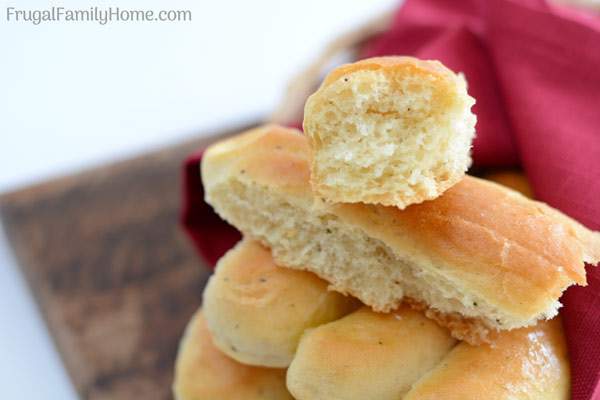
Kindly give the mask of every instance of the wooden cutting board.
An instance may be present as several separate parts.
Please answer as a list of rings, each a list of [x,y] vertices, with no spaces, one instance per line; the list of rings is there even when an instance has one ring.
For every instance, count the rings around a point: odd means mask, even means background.
[[[180,169],[182,162],[189,153],[221,137],[248,127],[239,128],[211,135],[133,159],[20,190],[0,197],[0,216],[19,265],[27,279],[71,378],[80,396],[87,399],[170,399],[173,367],[179,339],[189,318],[200,304],[202,289],[210,272],[196,254],[178,224],[181,195]]]

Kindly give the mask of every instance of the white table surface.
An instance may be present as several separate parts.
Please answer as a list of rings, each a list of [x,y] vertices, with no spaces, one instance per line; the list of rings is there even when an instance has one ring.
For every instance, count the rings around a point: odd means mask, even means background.
[[[192,22],[162,23],[129,22],[108,24],[55,22],[36,25],[26,22],[6,21],[7,7],[41,9],[49,7],[49,2],[32,0],[27,2],[0,0],[0,193],[44,179],[118,159],[188,137],[199,132],[252,119],[273,109],[281,97],[288,79],[316,56],[327,42],[344,31],[396,5],[394,0],[268,1],[222,0],[170,1],[140,0],[115,2],[63,0],[61,6],[80,8],[111,6],[132,9],[188,9],[192,11]],[[41,399],[71,399],[76,397],[25,283],[15,264],[2,232],[0,239],[0,398]]]

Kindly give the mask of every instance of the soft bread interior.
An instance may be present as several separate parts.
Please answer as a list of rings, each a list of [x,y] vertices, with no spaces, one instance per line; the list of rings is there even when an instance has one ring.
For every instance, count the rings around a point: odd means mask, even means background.
[[[586,229],[560,213],[492,183],[467,177],[439,198],[404,210],[376,205],[352,204],[322,205],[310,190],[307,141],[297,131],[275,126],[265,126],[219,143],[208,149],[201,165],[206,198],[219,214],[250,237],[258,239],[271,248],[278,264],[313,272],[331,283],[332,289],[351,294],[378,311],[390,311],[404,300],[421,309],[427,307],[426,314],[450,327],[455,337],[475,343],[485,340],[490,330],[503,330],[532,325],[538,320],[554,316],[560,304],[557,299],[565,288],[576,283],[585,285],[585,271],[582,260],[597,261],[600,236]]]
[[[398,306],[404,296],[425,304],[441,313],[451,315],[462,314],[463,328],[452,331],[455,337],[477,343],[489,340],[489,329],[507,329],[534,324],[536,320],[522,320],[510,315],[487,303],[483,298],[462,292],[459,285],[436,271],[426,270],[414,264],[398,259],[387,245],[364,234],[360,229],[343,224],[335,215],[327,213],[325,209],[313,209],[311,204],[300,202],[294,204],[279,192],[269,191],[259,185],[238,180],[227,180],[207,191],[208,200],[224,218],[247,234],[260,240],[272,249],[275,260],[289,267],[310,270],[330,282],[332,289],[351,294],[378,311],[387,312]],[[557,300],[545,314],[546,319],[555,315],[560,304]],[[468,323],[471,318],[476,329],[464,329],[464,323]],[[433,313],[441,323],[445,318]],[[451,318],[447,320],[456,322],[458,318]]]
[[[401,207],[435,197],[461,178],[470,163],[470,143],[474,135],[475,116],[469,111],[474,102],[466,93],[466,86],[463,78],[448,76],[443,79],[438,75],[425,73],[409,64],[406,68],[388,72],[381,69],[366,69],[347,74],[324,86],[307,101],[304,126],[313,147],[312,182],[316,192],[333,201],[354,202],[358,201],[373,202]]]

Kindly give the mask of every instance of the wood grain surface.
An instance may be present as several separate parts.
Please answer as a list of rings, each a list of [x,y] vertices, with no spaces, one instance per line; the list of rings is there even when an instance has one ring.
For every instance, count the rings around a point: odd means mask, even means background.
[[[180,167],[187,154],[219,137],[233,133],[245,128],[241,127],[126,161],[45,183],[4,195],[0,199],[0,216],[20,266],[28,281],[71,378],[80,396],[86,399],[171,399],[172,368],[179,339],[189,318],[200,304],[202,290],[209,273],[178,225],[181,192]]]

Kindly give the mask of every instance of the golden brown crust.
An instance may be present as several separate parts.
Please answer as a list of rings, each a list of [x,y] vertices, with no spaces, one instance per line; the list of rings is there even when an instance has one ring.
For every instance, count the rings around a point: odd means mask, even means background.
[[[356,309],[359,301],[328,290],[326,282],[311,273],[277,266],[269,250],[255,241],[246,238],[219,260],[217,267],[205,290],[203,305],[205,317],[215,345],[228,356],[242,363],[251,365],[282,368],[288,366],[292,359],[301,335],[305,330],[339,318]]]
[[[593,263],[600,261],[600,235],[587,229],[559,212],[494,183],[466,176],[463,180],[436,199],[401,210],[391,207],[359,204],[330,206],[328,212],[335,215],[348,225],[359,228],[368,235],[383,242],[401,258],[407,259],[425,268],[431,268],[446,276],[462,291],[476,294],[517,319],[531,323],[556,307],[556,302],[565,288],[576,283],[585,284],[584,260]],[[203,180],[209,194],[213,185],[232,180],[260,186],[277,193],[310,212],[314,202],[309,183],[308,148],[305,138],[296,131],[274,126],[268,126],[239,136],[209,148],[203,161]]]
[[[382,70],[385,72],[393,72],[408,69],[420,74],[433,76],[439,79],[447,79],[453,82],[456,78],[454,73],[437,60],[423,60],[407,56],[384,56],[382,57],[374,57],[343,65],[336,68],[324,79],[323,86],[327,86],[331,84],[344,76],[357,71],[368,70]]]
[[[238,175],[242,179],[254,180],[269,187],[279,187],[292,194],[308,199],[312,197],[309,184],[310,173],[307,162],[308,146],[306,139],[300,131],[271,124],[256,128],[217,143],[208,148],[202,162],[202,176],[211,178],[202,180],[205,186],[216,184],[222,179],[227,179],[233,175]]]
[[[287,378],[288,389],[297,400],[333,399],[356,400],[367,399],[393,400],[400,399],[420,376],[431,369],[448,353],[455,343],[446,330],[441,328],[418,312],[403,307],[388,314],[376,313],[365,307],[341,319],[321,326],[309,331],[303,336],[296,355],[288,371]]]
[[[455,347],[433,370],[418,381],[404,399],[409,400],[467,400],[484,398],[490,400],[516,399],[565,400],[569,398],[569,363],[566,348],[566,344],[559,317],[549,321],[543,321],[534,327],[500,333],[492,345],[472,346],[466,343],[462,343]]]
[[[495,182],[517,191],[529,198],[534,198],[534,194],[529,182],[523,173],[511,170],[505,171],[497,171],[485,175],[484,178]],[[600,237],[598,232],[591,232],[581,225],[575,222],[574,227],[579,239],[583,243],[587,253],[584,257],[584,261],[594,264],[600,260]],[[560,213],[544,204],[540,202],[540,206],[545,208],[547,212],[551,214],[556,218],[562,219],[566,216]],[[570,223],[571,219],[567,218],[566,223]]]
[[[217,399],[238,400],[287,400],[292,398],[285,386],[285,370],[253,367],[240,364],[222,354],[212,343],[202,312],[199,310],[191,319],[181,342],[176,363],[173,391],[176,400],[213,400]]]

